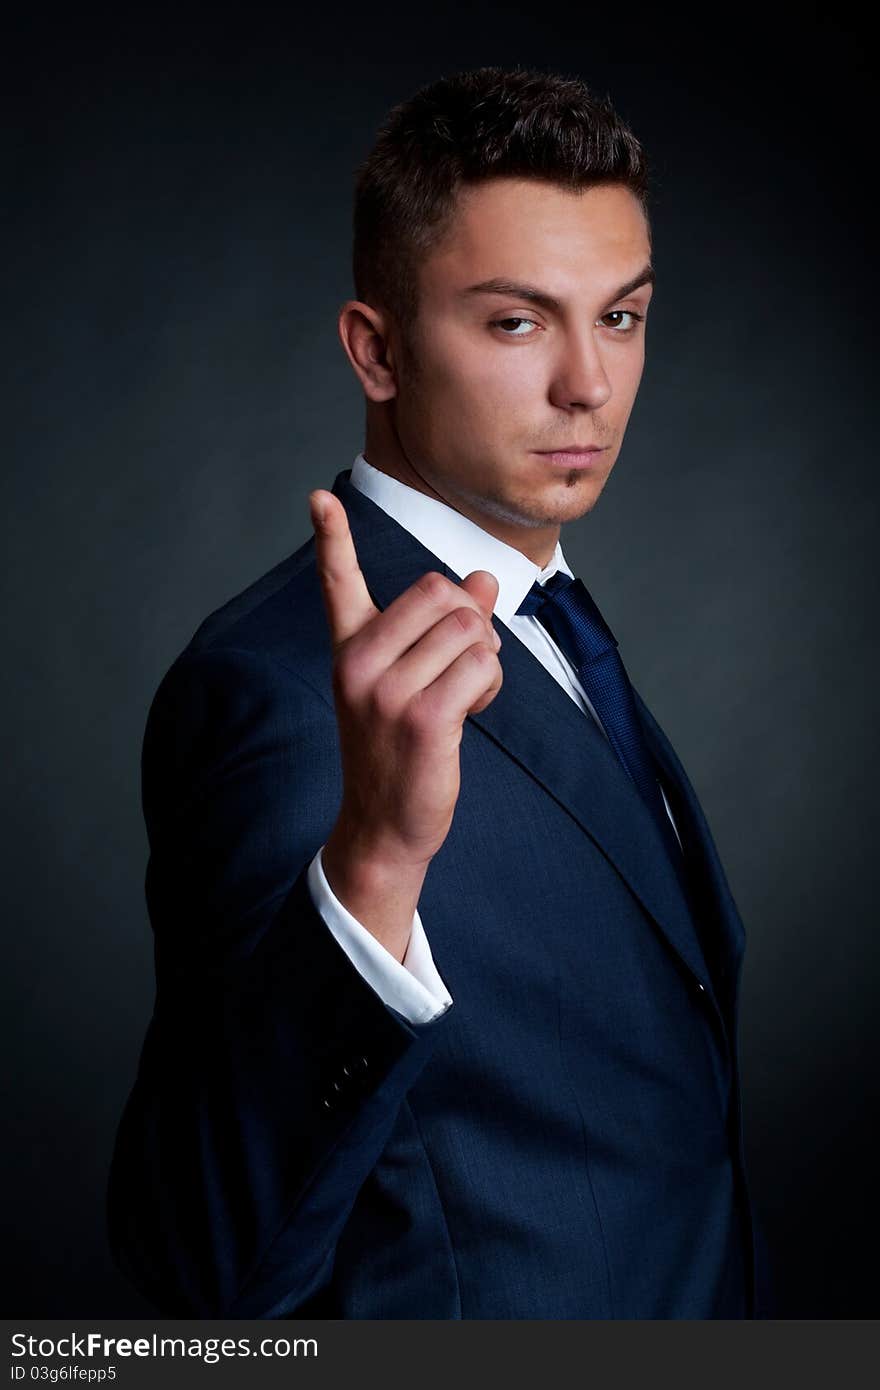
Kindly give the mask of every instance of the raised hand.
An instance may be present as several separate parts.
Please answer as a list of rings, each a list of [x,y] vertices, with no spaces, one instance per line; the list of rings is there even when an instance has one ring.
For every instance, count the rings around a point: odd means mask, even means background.
[[[490,620],[498,590],[497,579],[486,571],[474,571],[458,584],[438,572],[427,572],[381,612],[374,605],[361,572],[344,507],[334,494],[321,489],[310,495],[317,565],[334,653],[333,686],[343,773],[343,795],[341,811],[321,858],[329,884],[342,903],[400,960],[405,952],[412,918],[427,867],[449,832],[460,789],[459,750],[465,716],[483,710],[501,689],[500,640]]]

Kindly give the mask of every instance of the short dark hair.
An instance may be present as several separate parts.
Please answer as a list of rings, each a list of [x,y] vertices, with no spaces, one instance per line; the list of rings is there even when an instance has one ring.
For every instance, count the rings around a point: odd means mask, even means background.
[[[600,184],[619,183],[633,191],[647,214],[648,174],[642,147],[606,97],[595,96],[581,79],[522,68],[484,67],[436,80],[390,110],[368,157],[356,171],[353,228],[353,274],[356,298],[390,312],[405,333],[418,311],[418,262],[443,235],[454,214],[458,188],[502,177],[525,177],[550,182],[577,191]]]

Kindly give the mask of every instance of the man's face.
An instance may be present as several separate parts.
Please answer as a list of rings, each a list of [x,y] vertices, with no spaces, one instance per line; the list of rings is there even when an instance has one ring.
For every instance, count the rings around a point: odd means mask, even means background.
[[[420,266],[418,317],[408,336],[413,362],[399,361],[394,421],[402,453],[425,487],[493,534],[533,555],[553,548],[560,524],[580,516],[594,506],[618,455],[644,366],[644,316],[651,294],[650,282],[627,291],[651,266],[647,220],[635,195],[620,185],[601,186],[577,193],[534,180],[502,179],[461,190],[453,227]],[[598,444],[602,450],[578,460],[552,458],[550,451]]]

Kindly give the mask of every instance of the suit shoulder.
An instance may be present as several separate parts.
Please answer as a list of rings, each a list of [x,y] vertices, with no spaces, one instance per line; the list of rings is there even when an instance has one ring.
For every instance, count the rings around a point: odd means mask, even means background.
[[[295,729],[329,747],[335,743],[336,731],[332,683],[332,649],[314,557],[313,541],[308,543],[208,615],[162,675],[149,703],[142,747],[142,766],[145,805],[157,778],[155,770],[169,762],[178,768],[224,756],[224,750],[270,730]]]
[[[307,683],[329,693],[332,673],[332,650],[315,559],[313,535],[300,548],[220,606],[203,620],[174,664],[226,651],[246,652],[268,658],[298,675]]]

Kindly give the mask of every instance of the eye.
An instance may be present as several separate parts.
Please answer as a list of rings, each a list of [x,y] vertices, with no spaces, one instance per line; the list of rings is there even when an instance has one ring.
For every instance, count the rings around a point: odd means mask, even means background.
[[[626,334],[634,331],[638,323],[644,319],[644,315],[632,310],[617,310],[609,312],[602,316],[600,322],[610,319],[630,319],[630,323],[624,326],[617,324],[605,324],[621,334]]]
[[[493,321],[492,326],[501,329],[505,336],[514,336],[523,337],[532,335],[528,328],[529,324],[533,329],[539,326],[532,320],[522,317],[509,317],[501,320]],[[507,332],[506,325],[527,325],[527,331],[523,332],[515,330],[512,332]]]

